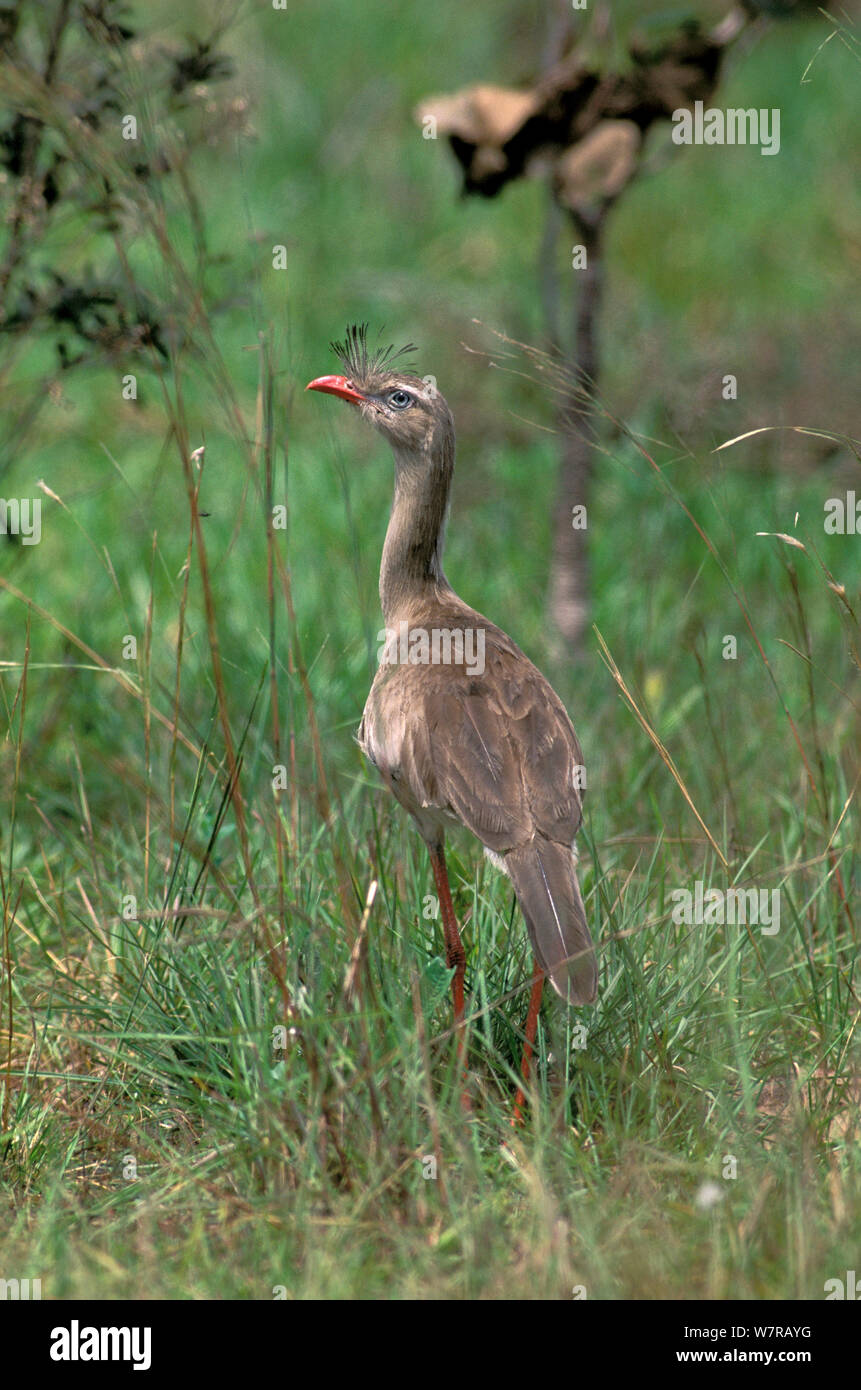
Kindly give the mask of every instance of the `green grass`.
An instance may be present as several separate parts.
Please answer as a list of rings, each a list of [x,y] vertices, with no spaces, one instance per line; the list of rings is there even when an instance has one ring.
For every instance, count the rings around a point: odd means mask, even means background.
[[[41,477],[63,504],[44,498],[42,543],[16,549],[3,577],[41,610],[2,594],[0,829],[3,915],[0,1036],[0,1277],[42,1278],[44,1297],[300,1298],[571,1298],[822,1298],[824,1281],[857,1266],[861,1185],[857,1024],[859,537],[823,535],[823,502],[857,480],[857,446],[780,430],[713,453],[718,443],[762,424],[850,431],[852,254],[842,146],[821,136],[847,119],[853,66],[838,56],[812,89],[797,84],[816,42],[803,24],[765,39],[733,69],[725,101],[783,102],[787,158],[709,165],[699,150],[634,188],[612,226],[604,399],[624,428],[605,426],[590,516],[595,628],[581,663],[552,666],[544,607],[556,447],[541,386],[458,350],[463,339],[500,361],[498,341],[470,317],[532,340],[540,331],[532,274],[542,213],[539,187],[514,188],[498,204],[458,203],[447,154],[415,135],[408,112],[421,95],[483,77],[516,82],[534,59],[512,3],[497,24],[465,24],[444,44],[456,7],[411,7],[409,27],[344,5],[335,42],[324,11],[249,18],[230,37],[258,136],[202,154],[197,180],[214,260],[197,263],[186,202],[170,188],[167,256],[154,210],[131,185],[126,247],[132,271],[188,336],[169,369],[140,366],[138,402],[120,401],[118,368],[88,369],[61,381],[70,410],[46,404],[8,466],[5,496],[32,496]],[[527,1126],[509,1125],[532,965],[511,892],[467,837],[453,842],[449,865],[468,952],[470,1119],[461,1112],[442,939],[426,853],[353,744],[377,646],[376,574],[392,480],[386,451],[345,409],[300,394],[306,379],[332,367],[326,344],[354,316],[415,338],[457,415],[460,452],[447,554],[448,577],[551,673],[578,727],[590,779],[581,849],[582,885],[602,957],[599,1002],[573,1015],[547,1000]],[[781,931],[674,923],[671,893],[695,884],[780,889]],[[35,342],[10,379],[23,394],[53,372],[48,345]],[[290,527],[266,537],[267,466]],[[50,256],[75,257],[76,226],[60,226]],[[709,385],[736,370],[743,388],[734,406]],[[288,244],[289,271],[269,270],[273,242]],[[203,283],[206,318],[191,313],[189,284]],[[756,532],[796,534],[804,551]],[[203,474],[184,462],[205,441]],[[273,793],[273,765],[286,766],[286,787]]]

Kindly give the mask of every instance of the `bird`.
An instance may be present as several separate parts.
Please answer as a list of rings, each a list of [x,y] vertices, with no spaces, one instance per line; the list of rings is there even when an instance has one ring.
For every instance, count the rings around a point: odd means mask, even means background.
[[[378,666],[358,729],[358,743],[398,802],[408,811],[427,847],[439,901],[451,987],[458,1057],[462,1059],[466,956],[453,904],[445,855],[446,830],[459,824],[471,831],[492,861],[510,880],[531,941],[534,965],[513,1123],[521,1123],[545,980],[569,1007],[593,1003],[597,993],[597,958],[578,881],[575,837],[581,824],[586,779],[581,748],[566,709],[547,679],[506,633],[459,597],[443,571],[443,551],[455,457],[455,429],[451,412],[433,377],[420,377],[403,361],[417,352],[414,346],[370,348],[367,324],[349,324],[343,341],[329,344],[343,372],[311,379],[305,390],[330,394],[353,405],[390,445],[394,456],[394,497],[382,551],[379,591],[384,622]]]

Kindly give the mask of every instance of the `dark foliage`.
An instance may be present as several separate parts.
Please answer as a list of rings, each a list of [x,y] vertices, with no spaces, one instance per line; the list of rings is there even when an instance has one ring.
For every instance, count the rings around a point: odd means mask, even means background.
[[[138,290],[130,287],[119,258],[97,251],[98,268],[67,271],[45,245],[61,218],[84,217],[85,235],[105,233],[112,237],[121,230],[121,200],[110,170],[83,166],[70,146],[62,125],[32,114],[32,107],[13,100],[0,113],[0,169],[5,175],[4,236],[0,260],[0,334],[14,337],[35,329],[54,341],[59,367],[65,370],[87,361],[123,358],[152,348],[166,357],[165,330]],[[79,123],[95,132],[112,134],[128,111],[124,83],[129,45],[140,38],[131,21],[125,0],[0,0],[0,71],[36,86],[73,127]],[[231,61],[217,51],[215,39],[188,38],[182,51],[155,50],[148,65],[149,95],[169,113],[178,114],[190,103],[190,89],[231,76]],[[153,187],[173,172],[168,154],[130,146],[128,170],[139,182]]]

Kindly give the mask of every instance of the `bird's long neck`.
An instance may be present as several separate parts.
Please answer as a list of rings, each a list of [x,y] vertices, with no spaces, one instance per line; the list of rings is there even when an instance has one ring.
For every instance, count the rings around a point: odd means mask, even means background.
[[[442,570],[442,555],[450,489],[454,463],[454,438],[451,430],[437,430],[426,448],[418,453],[395,450],[395,489],[393,505],[383,550],[380,575],[380,599],[386,625],[390,627],[398,620],[409,617],[433,593],[450,588]]]

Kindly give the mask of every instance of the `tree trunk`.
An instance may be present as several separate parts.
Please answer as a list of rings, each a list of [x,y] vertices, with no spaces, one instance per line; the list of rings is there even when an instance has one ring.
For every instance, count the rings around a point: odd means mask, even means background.
[[[586,247],[586,266],[575,273],[581,278],[575,316],[571,393],[559,411],[562,452],[553,519],[553,543],[548,614],[556,634],[558,655],[577,658],[581,653],[590,609],[587,529],[575,528],[575,507],[585,507],[588,522],[594,432],[590,394],[597,385],[599,373],[597,323],[601,306],[604,276],[602,238],[607,205],[594,212],[571,215],[578,244]]]

